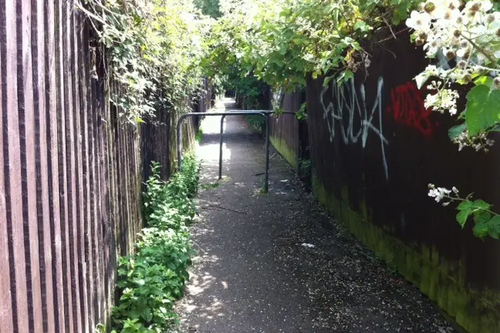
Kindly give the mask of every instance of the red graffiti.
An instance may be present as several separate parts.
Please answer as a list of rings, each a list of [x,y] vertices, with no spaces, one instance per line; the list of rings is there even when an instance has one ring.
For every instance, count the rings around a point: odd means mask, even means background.
[[[431,121],[430,116],[432,111],[424,107],[424,98],[423,91],[419,90],[414,82],[407,82],[407,83],[394,88],[391,91],[391,97],[392,105],[387,108],[387,112],[393,115],[395,121],[402,123],[420,131],[425,136],[431,136],[439,125],[437,122]]]

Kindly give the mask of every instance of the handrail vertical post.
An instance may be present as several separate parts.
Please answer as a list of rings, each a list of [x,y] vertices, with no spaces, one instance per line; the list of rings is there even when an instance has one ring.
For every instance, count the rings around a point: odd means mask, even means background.
[[[225,115],[223,115],[222,117],[221,115],[220,128],[220,136],[219,163],[219,180],[223,179],[222,178],[222,172],[223,154],[223,139],[224,123]]]
[[[179,117],[177,125],[177,131],[178,151],[178,156],[177,154],[178,162],[178,171],[181,171],[182,163],[182,122],[184,118],[184,115],[180,116],[182,117]]]
[[[266,158],[265,167],[265,177],[264,192],[268,194],[269,186],[269,155],[270,127],[269,114],[263,114],[265,115],[266,127],[265,149]]]
[[[272,111],[268,110],[254,110],[250,111],[246,110],[247,111],[223,112],[225,113],[215,112],[206,114],[203,116],[221,116],[220,152],[219,159],[219,179],[222,179],[222,163],[223,129],[223,123],[226,115],[259,115],[264,117],[266,122],[265,151],[265,177],[264,190],[266,194],[269,189],[269,172],[270,156],[269,158],[270,150],[270,115]],[[178,170],[180,171],[182,167],[182,150],[183,146],[182,137],[182,123],[185,118],[195,116],[199,117],[199,113],[188,113],[179,117],[177,125],[177,130],[178,150],[177,154],[178,162]],[[283,114],[294,114],[294,112],[288,111],[284,111]]]

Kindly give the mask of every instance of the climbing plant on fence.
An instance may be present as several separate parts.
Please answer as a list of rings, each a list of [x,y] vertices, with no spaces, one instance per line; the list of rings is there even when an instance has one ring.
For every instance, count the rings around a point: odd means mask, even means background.
[[[423,45],[428,58],[441,58],[440,62],[429,66],[415,78],[419,88],[427,84],[432,93],[427,95],[425,105],[435,111],[443,113],[447,112],[460,123],[449,130],[450,139],[458,145],[458,151],[470,146],[477,151],[487,151],[495,142],[488,137],[491,132],[500,132],[500,11],[500,4],[494,4],[488,0],[473,0],[465,3],[455,0],[432,0],[424,3],[412,13],[406,24],[413,29],[412,40],[418,45]],[[482,200],[472,200],[472,193],[464,198],[459,195],[459,191],[455,187],[451,190],[430,184],[429,196],[434,197],[437,202],[444,200],[443,205],[447,206],[452,202],[459,202],[457,220],[463,228],[471,215],[475,224],[473,230],[475,235],[482,238],[489,236],[498,239],[500,238],[500,215],[491,211],[491,205]],[[467,101],[465,110],[458,110],[457,103],[459,96],[456,85],[473,85],[466,97]]]
[[[149,0],[117,1],[85,0],[76,6],[87,15],[100,43],[105,48],[106,71],[111,78],[120,85],[120,94],[111,96],[113,103],[119,107],[121,118],[132,123],[140,122],[146,116],[154,115],[156,110],[166,110],[177,113],[186,112],[190,101],[199,91],[202,81],[200,62],[204,55],[203,41],[208,30],[208,20],[198,11],[190,0]]]

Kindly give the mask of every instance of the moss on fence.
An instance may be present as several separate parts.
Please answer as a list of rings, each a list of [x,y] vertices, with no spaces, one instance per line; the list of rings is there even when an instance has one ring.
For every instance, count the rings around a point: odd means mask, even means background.
[[[343,187],[341,198],[329,193],[324,187],[319,179],[313,174],[313,192],[320,202],[341,222],[346,226],[351,233],[384,260],[397,268],[401,275],[417,287],[456,320],[458,324],[471,333],[495,333],[500,332],[500,293],[487,289],[478,290],[465,284],[465,262],[452,262],[441,255],[435,247],[415,244],[407,244],[371,223],[373,220],[371,211],[364,201],[356,203],[361,207],[359,211],[351,209],[353,203],[349,203],[347,187]]]

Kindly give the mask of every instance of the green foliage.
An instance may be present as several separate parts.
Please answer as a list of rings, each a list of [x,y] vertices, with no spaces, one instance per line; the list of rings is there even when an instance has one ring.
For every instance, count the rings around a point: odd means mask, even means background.
[[[473,229],[474,235],[483,239],[489,236],[495,239],[500,239],[500,215],[497,214],[490,211],[491,205],[482,200],[476,200],[472,201],[468,197],[457,206],[458,213],[457,216],[457,220],[463,228],[470,216],[472,216],[475,224]]]
[[[344,80],[352,76],[358,69],[368,65],[368,54],[361,46],[361,41],[370,37],[377,28],[393,23],[398,23],[407,17],[407,11],[422,1],[418,0],[347,0],[331,1],[309,0],[286,0],[282,1],[260,0],[235,0],[226,2],[222,9],[223,15],[213,27],[208,43],[210,51],[205,65],[209,74],[227,73],[231,65],[244,75],[250,73],[273,87],[283,87],[289,90],[305,85],[307,76],[315,77],[332,73]]]
[[[202,141],[203,133],[202,129],[199,129],[196,134],[195,136],[195,140],[199,143],[203,142]]]
[[[500,123],[500,110],[498,107],[500,104],[500,90],[492,90],[486,85],[478,85],[471,89],[467,95],[467,110],[465,116],[468,131],[470,135],[474,136],[491,128]]]
[[[173,310],[174,301],[182,297],[185,284],[188,278],[187,269],[190,263],[191,247],[188,225],[196,213],[192,198],[197,192],[199,177],[199,165],[194,157],[188,156],[183,161],[183,167],[181,171],[172,176],[169,182],[162,181],[159,174],[160,165],[154,162],[152,168],[153,173],[146,183],[146,191],[144,195],[144,213],[147,227],[144,228],[136,245],[136,254],[119,258],[118,279],[118,286],[121,292],[119,303],[113,309],[112,317],[113,323],[113,332],[128,333],[136,332],[151,333],[165,332],[175,321],[177,317]]]
[[[186,111],[190,108],[189,101],[198,94],[202,81],[202,73],[199,64],[205,53],[202,42],[207,30],[207,22],[195,8],[190,0],[142,0],[133,2],[112,0],[103,2],[96,0],[86,0],[84,4],[77,5],[88,17],[106,51],[107,72],[119,86],[111,100],[119,107],[121,119],[132,123],[141,122],[145,116],[153,116],[157,110],[166,110],[178,114]]]
[[[302,158],[299,162],[299,175],[303,178],[309,178],[311,175],[311,161],[309,160],[302,160]]]
[[[246,115],[245,118],[246,120],[252,128],[259,132],[264,132],[265,130],[266,124],[265,120],[262,116],[258,115]]]
[[[218,182],[212,182],[214,183],[201,184],[200,187],[201,189],[206,190],[214,189],[219,187],[220,185],[220,183]]]
[[[214,18],[217,18],[221,16],[221,14],[219,6],[219,0],[194,0],[194,3],[196,7],[200,9],[203,14],[206,15],[210,16]]]
[[[300,160],[300,167],[303,172],[305,172],[309,173],[311,168],[311,161],[309,160]]]
[[[95,327],[93,332],[96,333],[106,333],[106,326],[102,324],[97,324],[96,327]]]
[[[305,101],[304,103],[302,103],[297,113],[296,112],[296,116],[298,120],[305,120],[307,117],[307,112],[306,108],[307,104]]]

